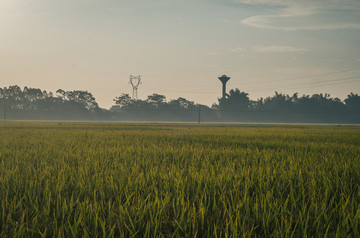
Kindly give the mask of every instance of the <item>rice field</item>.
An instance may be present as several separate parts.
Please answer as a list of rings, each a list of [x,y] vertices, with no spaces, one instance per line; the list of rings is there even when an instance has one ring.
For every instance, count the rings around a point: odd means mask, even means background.
[[[360,126],[293,125],[167,124],[31,122],[9,122],[0,124],[0,237],[360,237]]]

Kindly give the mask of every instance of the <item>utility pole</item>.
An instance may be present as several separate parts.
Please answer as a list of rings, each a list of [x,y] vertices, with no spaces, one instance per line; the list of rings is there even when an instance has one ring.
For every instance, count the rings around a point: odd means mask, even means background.
[[[7,112],[7,107],[6,103],[6,99],[5,97],[4,111],[4,122],[6,122],[6,118],[7,114],[6,116]]]
[[[201,108],[199,108],[198,115],[198,122],[200,125],[201,121]]]

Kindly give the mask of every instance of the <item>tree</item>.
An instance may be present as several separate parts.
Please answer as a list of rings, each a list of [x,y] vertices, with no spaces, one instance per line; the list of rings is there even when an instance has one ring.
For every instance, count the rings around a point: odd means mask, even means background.
[[[179,98],[175,100],[171,100],[169,103],[170,107],[174,108],[175,109],[185,109],[185,110],[189,109],[193,109],[195,107],[195,103],[184,98],[180,97]]]
[[[60,89],[56,91],[58,94],[68,106],[74,109],[77,108],[81,109],[82,108],[89,111],[96,111],[100,108],[99,107],[95,99],[91,93],[87,91],[81,91],[77,90],[73,91],[65,91],[61,89]]]
[[[18,110],[24,109],[24,96],[23,92],[19,86],[15,85],[13,86],[9,86],[7,89],[6,87],[1,90],[0,94],[1,100],[7,103],[8,107],[9,108],[13,109]]]
[[[347,106],[353,111],[360,112],[360,96],[358,94],[350,93],[346,99],[344,101],[346,105]]]
[[[120,106],[120,108],[124,108],[129,106],[134,103],[134,101],[130,96],[129,94],[123,94],[120,96],[115,98],[114,100],[116,105]]]
[[[249,109],[250,101],[248,95],[248,93],[242,92],[237,88],[234,90],[230,90],[229,94],[224,98],[218,99],[219,103],[219,110],[224,110],[245,111]]]
[[[292,111],[294,110],[294,106],[296,103],[298,99],[298,94],[296,93],[292,96],[286,95],[275,91],[275,95],[274,96],[265,98],[264,101],[261,97],[261,101],[258,101],[258,107],[260,110],[267,111],[275,111],[279,112],[280,111]]]
[[[302,97],[298,99],[297,106],[297,111],[304,112],[315,112],[313,113],[324,112],[330,113],[342,112],[344,109],[344,105],[339,98],[331,98],[330,94],[325,93],[325,94],[319,93],[321,94],[315,94],[311,96],[309,95],[303,95]]]
[[[23,94],[24,102],[23,100],[24,108],[24,109],[31,110],[47,110],[53,107],[52,103],[55,101],[50,99],[54,98],[53,97],[52,93],[47,93],[47,92],[40,89],[24,87]]]
[[[145,101],[151,105],[149,106],[156,108],[160,108],[166,101],[166,97],[163,95],[158,94],[154,93],[154,94],[148,96],[147,100]]]

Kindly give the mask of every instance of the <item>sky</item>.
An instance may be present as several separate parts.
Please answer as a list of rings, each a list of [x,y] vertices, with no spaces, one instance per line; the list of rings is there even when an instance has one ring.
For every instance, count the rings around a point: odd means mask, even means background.
[[[291,95],[297,92],[301,95],[305,94],[326,93],[344,100],[350,92],[360,93],[360,0],[60,0],[0,0],[0,88],[15,85],[37,88],[54,92],[59,89],[68,90],[86,90],[92,93],[101,107],[109,108],[114,104],[113,99],[124,93],[132,94],[132,88],[129,82],[129,75],[141,75],[142,83],[138,89],[139,99],[145,99],[153,93],[164,94],[168,100],[180,97],[210,106],[221,97],[222,89],[218,77],[226,73],[231,78],[227,85],[227,90],[238,88],[254,100],[274,95],[275,91]]]

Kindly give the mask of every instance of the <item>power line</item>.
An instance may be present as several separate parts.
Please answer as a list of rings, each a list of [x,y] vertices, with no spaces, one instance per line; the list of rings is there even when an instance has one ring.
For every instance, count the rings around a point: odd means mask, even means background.
[[[359,54],[360,52],[358,53],[353,53],[359,51],[360,51],[360,48],[354,50],[352,50],[351,53],[342,54],[338,54],[327,56],[323,56],[311,59],[312,60],[304,61],[300,62],[296,64],[296,66],[307,65],[307,64],[317,62],[322,59],[335,58],[339,58],[351,56],[355,56]],[[280,68],[278,66],[271,68],[267,68],[267,66],[258,66],[255,68],[247,68],[247,70],[256,70],[263,69],[272,70]],[[290,65],[293,63],[291,62],[286,64],[284,65]],[[283,64],[282,66],[284,66]]]
[[[352,68],[350,69],[349,69],[320,74],[303,76],[300,76],[288,78],[278,79],[262,81],[258,81],[253,83],[247,84],[241,84],[241,86],[262,84],[265,83],[271,83],[285,81],[300,79],[311,78],[322,77],[324,76],[337,74],[355,71],[360,70],[360,68]],[[173,92],[177,93],[204,94],[211,94],[218,93],[218,91],[195,91],[183,90],[185,91],[177,90],[173,90],[169,89],[165,90],[159,90],[157,87],[156,89],[150,87],[151,91],[152,90],[159,91]],[[343,81],[358,78],[356,77],[352,77],[348,78],[344,78],[324,81],[320,82],[310,83],[312,85],[321,84],[317,86],[321,86],[322,84],[330,82]],[[329,58],[329,56],[323,56],[311,60],[306,62],[307,61],[303,62],[302,65],[318,61],[320,60],[318,59]],[[359,54],[357,53],[350,53],[352,54],[334,55],[331,57],[337,57],[337,58],[341,57],[352,56]],[[308,87],[308,85],[298,85],[300,86],[290,87],[291,88],[297,88]],[[265,67],[257,67],[256,70],[258,70]],[[360,49],[356,49],[355,51],[359,51]],[[301,64],[297,64],[297,66],[301,65]],[[152,85],[156,85],[156,82],[155,84],[153,83]],[[281,89],[285,89],[287,88],[283,88]],[[277,68],[272,68],[275,69]],[[262,88],[265,89],[267,88]]]
[[[302,88],[310,86],[318,86],[327,85],[327,83],[335,82],[335,84],[339,83],[343,81],[346,81],[354,79],[360,79],[360,76],[355,76],[353,77],[341,78],[323,81],[313,82],[309,83],[304,85],[304,84],[298,86],[281,88],[280,89],[298,88]],[[185,93],[194,93],[198,94],[201,93],[203,94],[210,93],[208,94],[217,93],[217,91],[188,91],[170,90],[161,90],[164,91],[170,92]],[[360,68],[356,69],[352,69],[340,71],[333,72],[314,76],[315,77],[321,76],[334,74],[351,71],[360,70]],[[271,87],[263,87],[261,88],[260,86],[260,89],[271,89]],[[281,81],[279,80],[275,80],[271,82],[277,81]]]
[[[348,72],[356,71],[360,70],[360,68],[354,68],[350,69],[344,70],[320,74],[313,75],[301,76],[289,78],[278,79],[262,81],[259,81],[252,83],[255,84],[270,83],[277,82],[293,80],[297,79],[314,78],[330,75],[331,75]],[[249,85],[249,84],[241,84],[244,85]],[[250,84],[251,85],[252,85],[251,83]]]
[[[157,87],[156,89],[154,88],[148,87],[148,89],[159,91],[173,92],[180,93],[195,93],[199,94],[200,93],[205,93],[203,94],[208,93],[208,94],[212,93],[218,93],[218,91],[187,91],[173,90],[169,89],[171,90],[165,89],[167,90],[159,90]],[[150,91],[150,90],[143,89],[143,90]]]
[[[318,74],[314,75],[300,76],[288,78],[278,79],[262,81],[258,81],[253,83],[246,83],[240,85],[242,86],[248,86],[266,83],[272,83],[277,82],[294,80],[299,79],[315,78],[325,76],[343,73],[356,71],[360,70],[360,68],[353,68],[344,70],[336,71],[335,71],[327,73]],[[178,90],[165,90],[165,91],[181,93],[197,93],[208,94],[217,93],[217,91],[190,91],[186,90],[182,91]],[[157,84],[152,83],[151,85],[164,85],[162,84]],[[158,90],[158,88],[155,88],[157,89],[151,87],[151,89],[156,90]],[[184,86],[183,84],[182,87]]]
[[[355,76],[353,77],[341,78],[337,79],[327,80],[326,81],[314,82],[306,84],[303,84],[298,86],[288,87],[284,87],[276,90],[292,89],[305,88],[311,86],[318,86],[335,85],[341,83],[343,83],[343,81],[348,81],[348,82],[360,80],[360,76]],[[265,87],[267,88],[259,88],[262,89],[273,89],[269,87]]]

